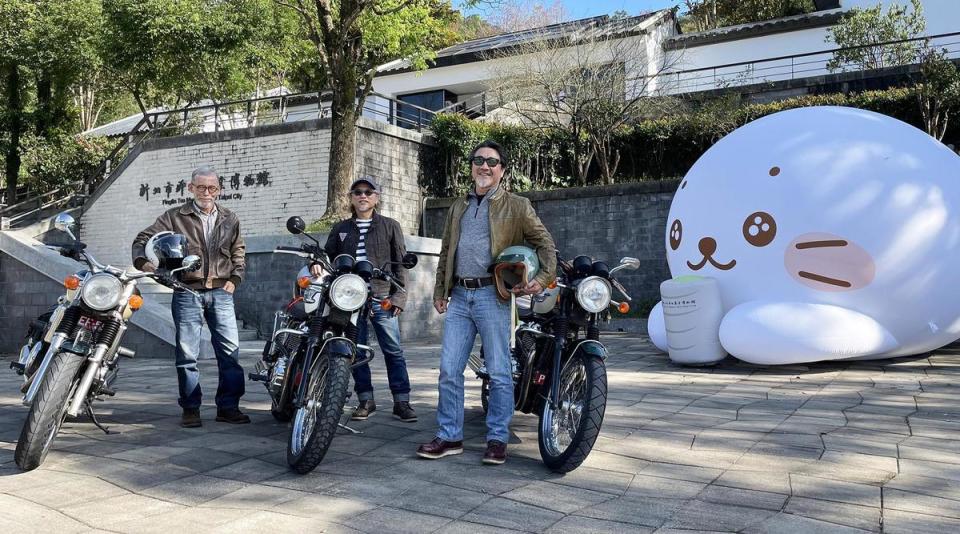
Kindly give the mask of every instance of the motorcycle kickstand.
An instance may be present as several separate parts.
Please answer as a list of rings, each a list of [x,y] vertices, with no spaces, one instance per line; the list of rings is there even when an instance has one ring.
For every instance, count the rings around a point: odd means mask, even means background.
[[[89,400],[85,402],[85,410],[87,414],[90,418],[94,425],[102,431],[107,435],[115,434],[115,432],[111,432],[108,427],[103,426],[98,420],[92,408],[90,401]]]
[[[359,434],[363,434],[363,431],[360,431],[353,428],[347,425],[338,422],[338,427],[346,430],[355,435]]]

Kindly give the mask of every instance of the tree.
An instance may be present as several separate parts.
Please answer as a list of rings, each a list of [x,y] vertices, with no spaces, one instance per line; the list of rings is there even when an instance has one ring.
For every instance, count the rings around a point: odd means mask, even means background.
[[[951,116],[960,108],[960,70],[947,56],[947,50],[925,50],[921,64],[921,78],[915,89],[926,132],[938,140],[943,140]]]
[[[838,24],[829,29],[826,41],[835,43],[841,50],[835,51],[832,58],[827,64],[829,71],[841,70],[850,64],[861,70],[868,70],[916,63],[925,44],[921,41],[902,42],[889,44],[893,41],[903,41],[921,36],[925,30],[925,21],[920,0],[911,0],[911,10],[897,3],[890,4],[886,11],[882,3],[867,9],[855,8]]]
[[[250,44],[263,14],[263,3],[256,0],[236,0],[229,2],[214,0],[104,0],[104,31],[101,54],[107,73],[134,98],[142,113],[146,115],[149,108],[165,104],[195,103],[205,98],[221,99],[249,92],[256,85],[250,72]]]
[[[671,103],[671,99],[649,98],[657,93],[652,84],[657,75],[671,66],[647,55],[645,37],[634,34],[636,19],[610,19],[597,26],[596,31],[580,33],[583,28],[572,29],[560,35],[548,34],[530,39],[513,49],[492,54],[495,64],[490,70],[493,97],[502,107],[495,112],[502,120],[513,120],[542,131],[563,132],[572,174],[581,184],[586,184],[591,165],[596,162],[605,183],[612,183],[619,163],[620,154],[614,140],[618,132],[642,116],[656,114]]]
[[[447,28],[455,13],[447,0],[284,0],[275,0],[299,14],[309,39],[313,45],[314,57],[322,66],[332,94],[331,111],[331,138],[326,211],[321,218],[322,223],[332,222],[349,214],[348,190],[354,178],[356,125],[366,99],[372,90],[372,82],[377,66],[397,58],[407,58],[413,68],[424,69],[437,50],[453,41],[454,37]]]
[[[507,0],[499,2],[494,2],[485,20],[494,27],[498,29],[498,33],[506,33],[544,27],[548,25],[560,23],[569,20],[569,15],[562,2],[558,0],[548,3],[532,0]]]
[[[774,19],[789,16],[802,14],[815,11],[816,7],[812,0],[683,0],[683,6],[685,10],[679,20],[684,31],[695,32],[710,30],[720,27]]]

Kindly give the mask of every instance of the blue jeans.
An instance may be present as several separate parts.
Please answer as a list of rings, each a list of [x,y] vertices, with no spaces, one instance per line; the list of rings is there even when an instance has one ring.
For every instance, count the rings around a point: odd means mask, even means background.
[[[373,305],[373,315],[370,319],[360,318],[358,341],[362,344],[367,344],[369,337],[369,326],[367,322],[372,323],[383,357],[387,371],[389,386],[395,401],[409,401],[410,384],[404,356],[400,341],[399,321],[392,311],[384,311],[376,300]],[[369,365],[365,364],[353,369],[352,373],[355,383],[354,389],[360,401],[373,400],[374,392]]]
[[[437,417],[439,428],[437,437],[446,441],[461,441],[463,437],[464,399],[464,371],[478,332],[484,349],[486,367],[490,377],[489,405],[486,419],[488,430],[486,439],[507,443],[509,438],[509,425],[514,409],[514,390],[509,350],[510,309],[509,304],[499,301],[493,286],[489,286],[476,290],[454,287],[445,318],[440,361],[439,394]]]
[[[173,291],[172,314],[176,329],[176,363],[179,387],[179,403],[182,408],[200,408],[202,395],[197,361],[200,351],[202,321],[206,320],[211,336],[219,371],[218,387],[215,400],[218,409],[238,408],[240,398],[245,392],[244,372],[239,362],[239,343],[233,296],[224,289],[201,290],[199,298],[185,291]]]

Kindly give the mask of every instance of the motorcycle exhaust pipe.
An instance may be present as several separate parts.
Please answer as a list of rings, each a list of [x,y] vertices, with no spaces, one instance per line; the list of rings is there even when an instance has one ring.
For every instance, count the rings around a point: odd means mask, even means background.
[[[480,357],[479,353],[471,353],[468,360],[468,365],[474,373],[478,375],[485,374],[485,364],[484,360]]]
[[[69,415],[74,417],[78,416],[89,391],[98,372],[101,364],[108,349],[107,344],[97,344],[93,354],[88,359],[87,365],[82,378],[74,393],[68,412]]]
[[[38,369],[30,379],[31,381],[30,385],[22,400],[23,405],[30,406],[34,399],[53,359],[54,355],[58,352],[60,347],[67,338],[67,334],[58,332],[51,339],[50,345]]]

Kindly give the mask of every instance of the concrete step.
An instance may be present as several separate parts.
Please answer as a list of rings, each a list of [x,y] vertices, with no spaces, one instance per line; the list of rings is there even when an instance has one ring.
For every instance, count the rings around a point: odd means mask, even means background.
[[[238,332],[239,336],[239,340],[242,342],[249,341],[255,341],[259,340],[258,334],[256,330],[252,329],[240,328]]]

